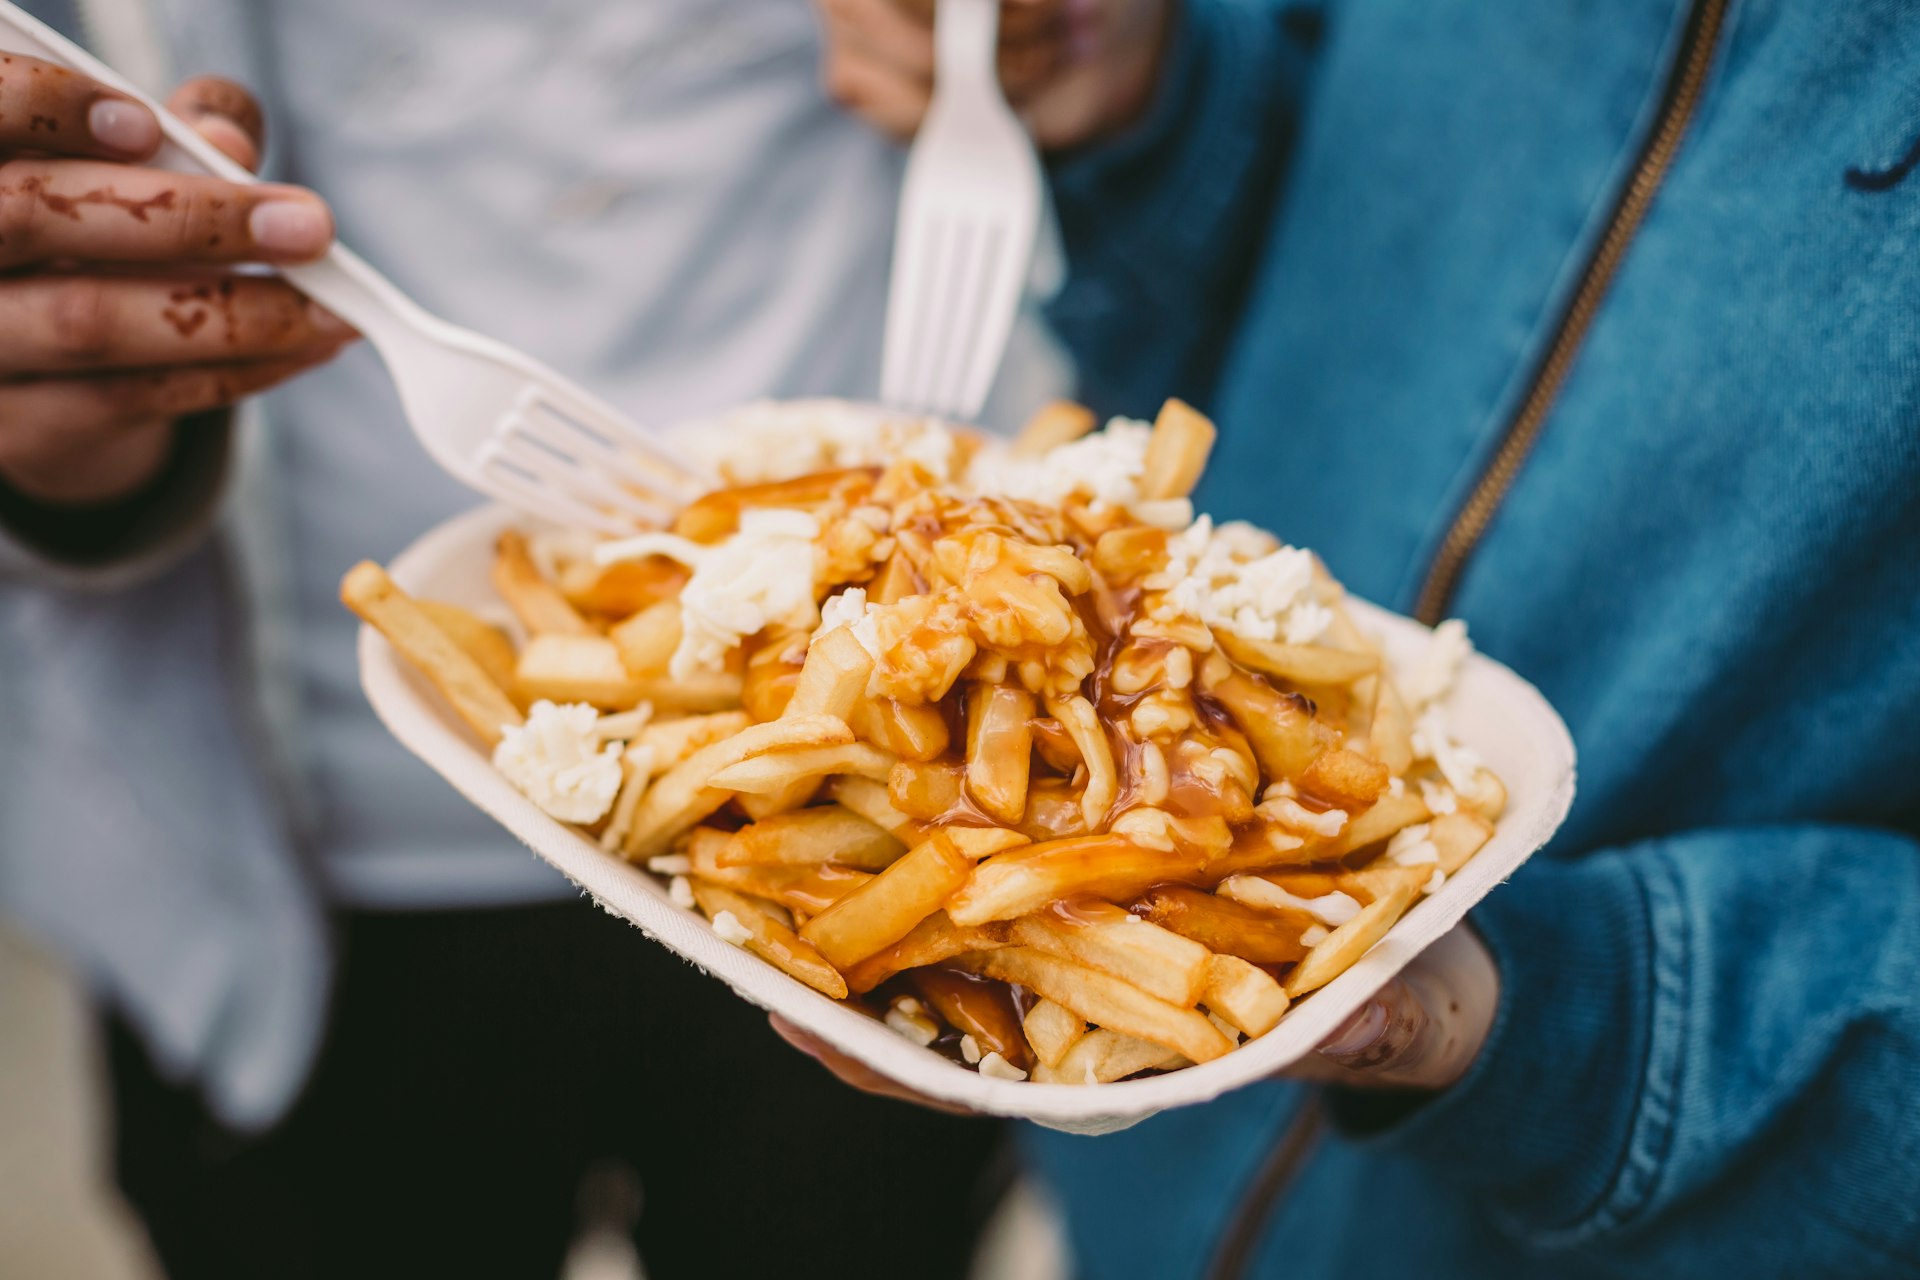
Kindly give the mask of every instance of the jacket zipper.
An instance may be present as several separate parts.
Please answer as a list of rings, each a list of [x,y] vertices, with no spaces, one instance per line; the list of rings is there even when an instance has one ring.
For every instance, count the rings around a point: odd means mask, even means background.
[[[1694,0],[1654,125],[1565,310],[1557,320],[1544,355],[1493,456],[1457,515],[1434,557],[1417,598],[1414,616],[1432,626],[1445,615],[1464,569],[1502,503],[1539,436],[1596,315],[1680,147],[1699,102],[1731,0]]]

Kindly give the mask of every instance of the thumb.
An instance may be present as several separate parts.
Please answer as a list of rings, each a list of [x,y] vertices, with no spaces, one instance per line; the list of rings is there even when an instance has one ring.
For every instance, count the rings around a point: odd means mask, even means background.
[[[196,77],[180,85],[169,98],[167,106],[231,159],[249,170],[258,170],[265,142],[265,117],[260,105],[248,90],[231,80],[209,75]]]
[[[1444,1088],[1458,1081],[1472,1065],[1488,1035],[1498,1003],[1499,978],[1490,954],[1472,931],[1462,926],[1445,935],[1370,999],[1319,1047],[1321,1058],[1336,1068],[1339,1082],[1353,1087]]]

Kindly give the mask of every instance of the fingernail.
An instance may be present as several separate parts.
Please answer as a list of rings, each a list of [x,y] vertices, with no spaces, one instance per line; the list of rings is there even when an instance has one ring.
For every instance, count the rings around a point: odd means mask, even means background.
[[[307,303],[310,327],[317,336],[324,338],[346,339],[358,336],[354,327],[330,311],[316,303]]]
[[[311,200],[273,200],[254,207],[249,217],[249,232],[258,247],[271,254],[298,258],[315,256],[325,250],[332,237],[331,221],[323,206]]]
[[[140,104],[125,100],[108,98],[97,101],[88,109],[88,128],[94,140],[114,150],[133,155],[145,154],[157,146],[160,136],[158,124],[150,112]]]
[[[1370,1048],[1380,1039],[1386,1028],[1388,1017],[1385,1005],[1377,1000],[1372,1000],[1331,1037],[1319,1047],[1323,1055],[1337,1058],[1356,1055]]]

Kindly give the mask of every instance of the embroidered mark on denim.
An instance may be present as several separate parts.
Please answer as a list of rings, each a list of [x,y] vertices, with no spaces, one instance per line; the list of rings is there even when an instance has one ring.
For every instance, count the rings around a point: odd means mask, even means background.
[[[1884,168],[1870,169],[1854,166],[1847,169],[1844,175],[1845,184],[1852,190],[1867,192],[1884,192],[1897,186],[1920,165],[1920,137],[1917,137],[1898,161]]]

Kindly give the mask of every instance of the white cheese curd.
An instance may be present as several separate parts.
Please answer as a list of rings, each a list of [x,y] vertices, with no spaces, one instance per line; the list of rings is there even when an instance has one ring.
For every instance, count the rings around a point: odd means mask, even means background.
[[[1305,911],[1323,924],[1336,927],[1359,915],[1362,906],[1356,899],[1342,891],[1335,891],[1313,898],[1300,897],[1260,877],[1241,875],[1230,877],[1222,883],[1218,892],[1245,905],[1271,909],[1296,909]]]
[[[820,606],[820,624],[811,637],[811,641],[817,641],[838,627],[858,624],[865,619],[869,608],[868,594],[863,587],[850,586],[838,594],[830,597]]]
[[[547,814],[566,822],[590,823],[606,815],[621,786],[620,748],[617,743],[602,743],[595,731],[597,711],[585,703],[559,705],[543,700],[534,704],[524,725],[505,727],[492,756],[494,767]]]
[[[1445,714],[1438,704],[1427,706],[1415,721],[1411,736],[1411,745],[1415,759],[1430,761],[1437,767],[1450,787],[1457,793],[1471,793],[1474,789],[1475,774],[1482,764],[1481,757],[1471,748],[1456,741],[1451,735]]]
[[[698,672],[722,670],[727,653],[746,637],[775,622],[812,628],[818,617],[813,598],[814,544],[820,532],[817,518],[806,512],[777,508],[756,508],[742,511],[738,531],[718,545],[704,546],[670,534],[652,533],[603,544],[596,556],[604,563],[650,555],[667,555],[693,570],[680,596],[682,637],[669,663],[669,676],[682,680]]]
[[[1417,711],[1442,698],[1449,692],[1465,660],[1474,651],[1465,623],[1458,619],[1448,619],[1435,627],[1421,653],[1414,661],[1396,671],[1396,684],[1412,710]]]
[[[1339,835],[1350,817],[1344,810],[1332,809],[1317,812],[1306,808],[1290,796],[1280,795],[1263,802],[1256,810],[1262,817],[1293,830],[1331,838]]]
[[[1301,945],[1311,948],[1317,946],[1329,936],[1331,932],[1326,926],[1316,924],[1303,930],[1300,936]]]
[[[1027,1080],[1027,1072],[1013,1065],[997,1052],[991,1051],[983,1056],[978,1065],[978,1071],[982,1075],[994,1078],[1015,1081]]]
[[[691,872],[692,866],[690,857],[684,854],[657,855],[647,861],[647,869],[656,874],[679,877],[686,876]]]
[[[693,893],[689,879],[684,876],[676,876],[671,881],[669,887],[669,898],[674,905],[685,910],[693,910],[696,905],[696,899]]]
[[[711,926],[715,934],[733,946],[744,947],[754,934],[732,912],[723,910],[715,914],[711,921]]]
[[[1389,857],[1428,841],[1430,830],[1430,823],[1421,823],[1408,826],[1395,833],[1389,840],[1384,851]]]
[[[1003,448],[985,447],[975,455],[964,477],[964,486],[976,495],[1014,499],[1058,508],[1077,493],[1096,508],[1129,506],[1139,500],[1138,483],[1144,469],[1151,424],[1116,416],[1101,430],[1057,446],[1037,457],[1020,457]]]
[[[1454,813],[1458,808],[1457,796],[1451,787],[1423,779],[1419,783],[1422,801],[1431,813],[1437,816]]]
[[[1436,893],[1443,887],[1447,880],[1447,873],[1440,868],[1436,867],[1432,874],[1423,886],[1422,893],[1429,895]]]
[[[978,1064],[983,1056],[979,1043],[973,1035],[967,1033],[961,1037],[959,1048],[964,1061],[971,1065]]]
[[[912,1010],[905,1007],[909,1002],[903,1001],[888,1010],[884,1017],[885,1025],[906,1039],[923,1047],[931,1044],[937,1037],[937,1028],[929,1019],[919,1012],[917,1004]]]
[[[1249,640],[1307,645],[1318,639],[1332,622],[1332,611],[1313,598],[1314,564],[1311,553],[1299,548],[1276,544],[1270,537],[1239,522],[1216,527],[1203,515],[1185,531],[1169,540],[1167,567],[1144,581],[1148,589],[1166,592],[1168,604],[1178,613]]]

